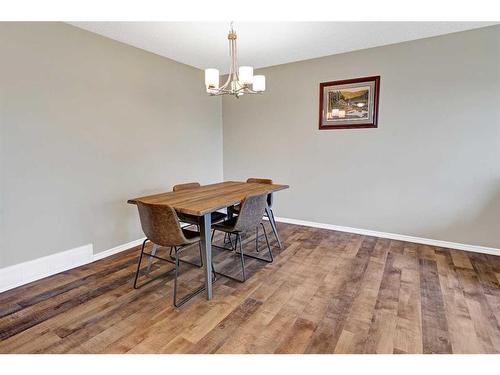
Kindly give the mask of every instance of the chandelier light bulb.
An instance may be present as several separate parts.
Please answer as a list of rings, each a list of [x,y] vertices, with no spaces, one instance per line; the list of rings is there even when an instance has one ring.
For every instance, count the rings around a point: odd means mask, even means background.
[[[256,75],[254,76],[253,77],[253,83],[252,87],[253,91],[260,92],[264,92],[266,88],[266,84],[265,77],[264,75]]]
[[[239,67],[239,81],[244,85],[248,85],[253,83],[253,67],[249,66],[243,66]]]
[[[219,87],[219,70],[210,68],[209,69],[205,69],[205,85],[206,87],[208,93],[210,91],[208,90],[218,89]]]

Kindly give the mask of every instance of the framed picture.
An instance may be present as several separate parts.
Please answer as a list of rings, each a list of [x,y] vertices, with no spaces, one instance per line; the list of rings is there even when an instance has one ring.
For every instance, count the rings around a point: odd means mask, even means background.
[[[374,76],[360,78],[320,83],[319,124],[319,130],[359,128],[377,128],[380,76]]]

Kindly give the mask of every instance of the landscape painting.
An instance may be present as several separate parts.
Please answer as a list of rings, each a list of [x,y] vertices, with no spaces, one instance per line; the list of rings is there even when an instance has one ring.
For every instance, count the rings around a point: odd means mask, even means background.
[[[365,87],[353,88],[348,88],[328,91],[328,99],[327,118],[330,119],[368,119],[368,103],[370,87],[366,85]]]
[[[377,127],[378,102],[379,86],[380,76],[320,83],[320,129],[336,129]]]

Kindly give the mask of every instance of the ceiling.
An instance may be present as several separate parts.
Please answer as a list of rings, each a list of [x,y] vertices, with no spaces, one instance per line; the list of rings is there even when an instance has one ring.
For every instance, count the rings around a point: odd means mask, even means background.
[[[234,27],[238,36],[238,57],[239,65],[248,65],[258,68],[297,61],[428,37],[493,25],[496,22],[235,22]],[[219,22],[70,22],[73,25],[113,39],[201,69],[208,68],[217,68],[223,73],[227,73],[229,61],[227,38],[229,23]]]

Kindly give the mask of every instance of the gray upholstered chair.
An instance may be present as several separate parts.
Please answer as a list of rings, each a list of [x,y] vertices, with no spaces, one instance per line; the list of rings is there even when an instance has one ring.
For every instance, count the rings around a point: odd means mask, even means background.
[[[268,210],[264,212],[266,217],[267,216],[270,222],[273,233],[281,249],[281,241],[280,241],[274,216],[274,213],[272,209],[273,203],[273,194],[269,193],[267,196],[267,202]],[[246,182],[249,183],[274,184],[271,179],[261,178],[248,178]],[[228,209],[229,216],[239,213],[240,207],[239,205],[233,207]],[[258,243],[259,231],[257,227],[256,234],[256,248],[258,252]]]
[[[204,285],[183,298],[178,303],[177,298],[177,287],[180,261],[179,257],[181,252],[189,245],[194,244],[200,241],[200,237],[199,232],[185,229],[180,227],[179,219],[174,209],[168,205],[150,204],[137,202],[141,226],[143,231],[147,239],[143,242],[134,282],[134,288],[138,289],[137,282],[143,255],[158,259],[175,264],[175,268],[168,272],[175,271],[173,302],[174,306],[179,307],[196,295],[205,289]],[[170,247],[172,260],[159,257],[155,254],[157,246],[166,247]],[[153,251],[150,253],[144,253],[145,245],[147,241],[153,242]],[[152,279],[141,286],[148,284]],[[172,256],[172,250],[176,254]],[[200,256],[201,254],[201,244],[200,246]],[[148,273],[150,266],[148,265]]]
[[[263,228],[262,218],[266,208],[266,194],[259,195],[252,195],[248,196],[242,201],[238,215],[220,223],[213,225],[214,232],[218,230],[230,235],[232,234],[236,236],[236,240],[234,246],[231,250],[240,255],[240,259],[242,271],[242,279],[238,279],[228,275],[220,273],[223,276],[242,282],[246,280],[244,257],[248,257],[264,261],[269,263],[273,262],[273,255],[268,239],[265,229],[264,231],[270,259],[266,259],[246,254],[244,254],[242,244],[242,234],[253,233],[260,224]],[[213,245],[215,247],[223,249],[227,249],[226,248]],[[237,250],[238,242],[239,244],[239,254]]]
[[[179,191],[183,191],[195,189],[202,186],[197,182],[193,182],[189,183],[178,184],[173,186],[173,191],[175,192]],[[180,221],[187,224],[192,225],[198,225],[199,217],[192,215],[180,213],[178,215]],[[222,222],[227,216],[225,213],[217,212],[213,212],[211,215],[212,223]]]

